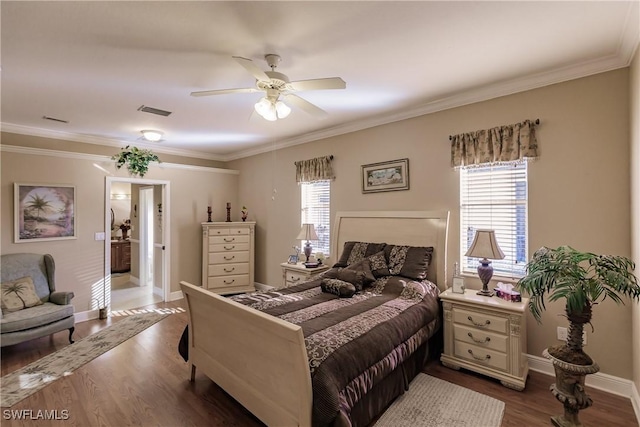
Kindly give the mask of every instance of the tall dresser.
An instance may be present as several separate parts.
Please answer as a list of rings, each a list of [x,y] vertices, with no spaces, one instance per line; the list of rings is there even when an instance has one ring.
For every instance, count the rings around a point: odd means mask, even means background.
[[[255,222],[208,222],[202,223],[203,248],[202,271],[202,286],[218,294],[226,294],[250,292],[255,291],[254,282],[255,234]]]

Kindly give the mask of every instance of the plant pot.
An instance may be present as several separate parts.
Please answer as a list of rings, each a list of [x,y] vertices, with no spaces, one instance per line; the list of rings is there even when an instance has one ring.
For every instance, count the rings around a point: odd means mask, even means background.
[[[591,398],[586,393],[584,387],[586,375],[595,373],[599,371],[599,366],[595,363],[588,365],[578,365],[566,362],[553,356],[545,349],[543,352],[543,356],[551,360],[554,366],[556,381],[550,388],[552,393],[564,406],[564,414],[551,417],[552,424],[557,427],[579,427],[583,426],[578,417],[578,410],[590,407],[593,403]]]

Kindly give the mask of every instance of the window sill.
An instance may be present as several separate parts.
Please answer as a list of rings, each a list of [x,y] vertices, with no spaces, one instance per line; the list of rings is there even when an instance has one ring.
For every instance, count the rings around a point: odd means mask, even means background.
[[[515,285],[520,279],[519,277],[510,277],[495,275],[491,278],[490,282],[497,282],[510,283]],[[463,277],[471,278],[475,279],[480,280],[478,274],[477,274],[465,272],[460,275]]]

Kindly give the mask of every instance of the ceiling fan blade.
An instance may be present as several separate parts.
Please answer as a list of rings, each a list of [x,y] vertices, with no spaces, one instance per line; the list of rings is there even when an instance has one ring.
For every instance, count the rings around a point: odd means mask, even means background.
[[[253,61],[249,59],[237,56],[232,57],[259,81],[270,81],[270,79],[266,73],[253,63]]]
[[[333,78],[328,78],[305,80],[291,82],[287,85],[291,90],[300,91],[313,90],[336,89],[346,89],[346,82],[339,77],[331,77]]]
[[[260,92],[260,90],[256,88],[238,88],[234,89],[229,89],[215,90],[201,91],[191,92],[190,96],[199,97],[204,96],[217,95],[235,93],[249,93]]]
[[[326,118],[328,115],[328,113],[315,105],[304,99],[296,95],[292,94],[287,94],[282,96],[284,101],[301,109],[307,113],[313,116],[320,118]]]

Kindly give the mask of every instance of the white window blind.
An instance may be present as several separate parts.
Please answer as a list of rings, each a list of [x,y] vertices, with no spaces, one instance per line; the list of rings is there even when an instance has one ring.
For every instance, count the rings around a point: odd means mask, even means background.
[[[517,278],[524,276],[528,249],[527,162],[521,162],[512,164],[460,169],[460,241],[462,273],[477,273],[478,259],[465,257],[464,255],[473,241],[476,229],[494,229],[500,247],[506,256],[503,260],[492,260],[494,275]]]
[[[330,244],[330,181],[320,181],[309,183],[301,183],[301,223],[313,223],[319,240],[311,243],[314,252],[323,252],[325,256],[329,256]],[[302,242],[303,245],[307,242]]]

